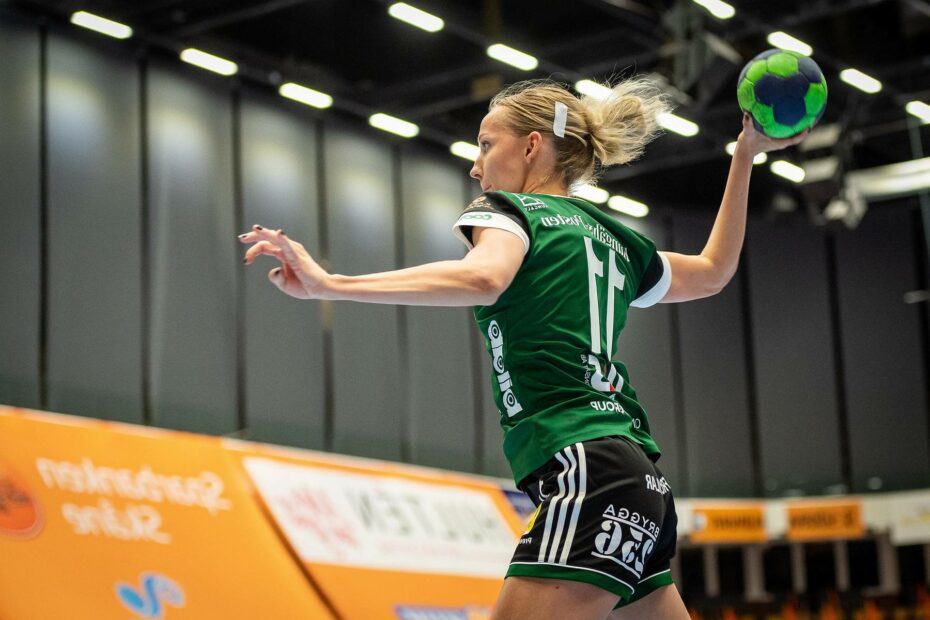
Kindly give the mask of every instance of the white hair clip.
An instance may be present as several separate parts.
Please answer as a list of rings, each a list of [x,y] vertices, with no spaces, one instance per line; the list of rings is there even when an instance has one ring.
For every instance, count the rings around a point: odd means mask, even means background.
[[[568,106],[562,102],[559,101],[555,102],[553,128],[553,133],[560,138],[564,138],[568,112]]]

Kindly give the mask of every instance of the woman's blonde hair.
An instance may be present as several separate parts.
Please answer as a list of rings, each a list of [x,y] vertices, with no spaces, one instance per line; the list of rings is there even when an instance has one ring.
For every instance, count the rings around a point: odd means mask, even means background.
[[[569,186],[593,181],[601,170],[612,165],[629,163],[641,156],[646,144],[659,135],[660,129],[656,121],[658,115],[669,111],[670,107],[667,98],[656,85],[647,79],[639,77],[621,81],[612,87],[609,94],[603,99],[585,95],[578,98],[563,86],[550,80],[533,80],[516,83],[504,89],[491,100],[489,110],[502,105],[508,110],[505,126],[517,135],[524,136],[534,131],[553,133],[556,102],[561,102],[568,107],[564,137],[555,137],[556,159],[555,170]]]

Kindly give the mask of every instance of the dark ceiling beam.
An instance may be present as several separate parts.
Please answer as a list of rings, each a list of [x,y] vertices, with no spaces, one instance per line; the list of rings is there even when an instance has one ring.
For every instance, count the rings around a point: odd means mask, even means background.
[[[474,45],[483,51],[491,45],[498,43],[506,43],[508,42],[494,37],[488,36],[469,27],[453,22],[446,20],[442,32]],[[575,74],[572,70],[562,66],[543,58],[537,58],[539,63],[538,71],[553,73]],[[371,0],[381,6],[387,6],[393,3],[393,0]],[[533,55],[534,50],[520,50]]]
[[[904,3],[916,11],[919,12],[928,17],[930,17],[930,4],[925,0],[904,0]]]
[[[611,168],[601,175],[600,185],[616,183],[649,174],[696,165],[726,157],[726,153],[714,148],[705,148],[701,149],[693,149],[679,152],[674,155],[660,158],[637,162],[629,165]]]
[[[379,97],[388,101],[403,98],[419,98],[421,94],[446,86],[461,83],[500,69],[499,65],[492,59],[488,58],[479,63],[471,64],[426,76],[398,82],[386,87],[379,88]]]
[[[574,39],[560,42],[546,47],[540,50],[540,54],[544,56],[558,56],[564,53],[573,51],[581,46],[589,50],[596,50],[601,47],[614,42],[619,39],[626,39],[645,49],[642,51],[651,50],[663,42],[655,37],[646,37],[626,27],[618,27],[602,32],[595,33],[580,40]]]
[[[642,33],[657,38],[656,33],[660,28],[660,22],[661,16],[652,8],[632,0],[581,0],[581,2],[613,17],[628,25],[633,26]]]
[[[226,12],[201,20],[187,23],[169,33],[179,37],[187,37],[260,17],[306,3],[309,0],[271,0],[236,11]]]
[[[205,33],[197,38],[198,43],[219,53],[225,50],[240,63],[240,73],[248,72],[250,78],[276,86],[285,81],[293,81],[328,92],[338,98],[341,95],[354,98],[356,87],[344,78],[332,72],[328,67],[296,58],[284,58],[263,52],[252,47],[237,43],[231,48],[228,39]]]
[[[487,98],[479,98],[470,94],[463,94],[456,97],[451,97],[435,102],[416,107],[406,109],[406,115],[408,120],[417,121],[422,121],[484,101],[487,102]],[[477,134],[477,126],[468,135]]]

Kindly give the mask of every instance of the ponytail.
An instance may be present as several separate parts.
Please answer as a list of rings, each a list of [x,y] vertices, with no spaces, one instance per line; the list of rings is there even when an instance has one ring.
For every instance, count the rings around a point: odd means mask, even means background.
[[[567,108],[564,136],[555,137],[556,159],[556,171],[568,186],[592,181],[602,169],[612,165],[629,163],[641,156],[646,145],[660,133],[656,117],[670,109],[666,96],[651,82],[644,78],[635,78],[617,83],[603,99],[590,96],[577,97],[560,85],[549,80],[520,82],[505,89],[491,100],[490,109],[503,105],[508,111],[507,127],[517,135],[526,135],[534,131],[552,134],[556,102],[562,102]]]

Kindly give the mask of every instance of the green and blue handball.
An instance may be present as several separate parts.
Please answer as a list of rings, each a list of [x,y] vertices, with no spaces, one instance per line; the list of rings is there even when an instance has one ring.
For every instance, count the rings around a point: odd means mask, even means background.
[[[827,83],[822,71],[811,58],[789,51],[778,49],[772,49],[758,55],[745,65],[739,77],[737,92],[740,109],[749,114],[756,129],[769,137],[779,139],[790,138],[814,126],[823,115],[827,100]]]

